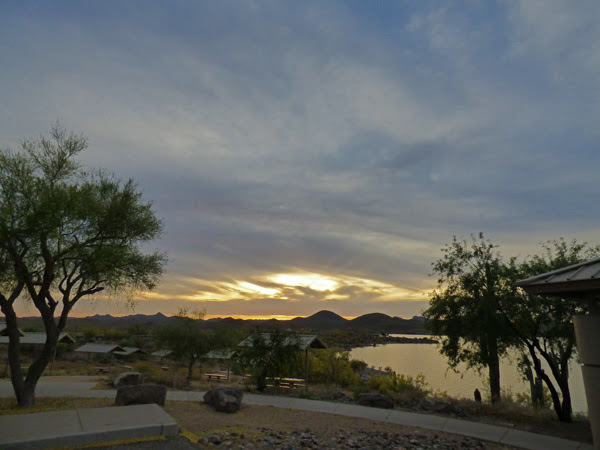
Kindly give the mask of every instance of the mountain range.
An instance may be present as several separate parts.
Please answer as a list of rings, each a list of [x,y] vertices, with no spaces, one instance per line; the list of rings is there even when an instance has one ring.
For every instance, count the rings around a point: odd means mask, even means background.
[[[411,333],[416,334],[427,333],[424,328],[424,317],[416,316],[410,319],[405,319],[398,317],[394,317],[381,313],[370,313],[351,319],[347,319],[331,311],[323,310],[307,317],[299,317],[289,320],[281,320],[273,319],[261,320],[255,319],[215,318],[203,320],[207,327],[216,326],[230,326],[234,327],[247,326],[258,326],[266,328],[276,327],[289,328],[300,331],[341,330],[353,329],[392,333]],[[137,324],[145,326],[167,324],[177,319],[173,316],[167,316],[159,312],[153,315],[136,314],[125,316],[113,316],[109,314],[99,314],[81,318],[73,317],[69,318],[68,328],[97,327],[114,327],[118,328],[132,326]],[[42,321],[38,317],[20,318],[21,327],[35,326]]]

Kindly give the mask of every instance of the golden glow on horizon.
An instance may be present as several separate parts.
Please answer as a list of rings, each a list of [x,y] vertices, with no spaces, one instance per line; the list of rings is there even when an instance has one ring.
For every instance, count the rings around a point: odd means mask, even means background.
[[[268,276],[266,279],[274,283],[294,287],[306,287],[318,291],[329,291],[334,290],[339,286],[339,282],[327,276],[314,273],[282,273]]]
[[[323,301],[333,301],[338,302],[351,301],[358,298],[366,302],[372,301],[387,302],[412,301],[427,301],[430,295],[430,290],[421,290],[408,288],[376,280],[343,275],[328,275],[311,272],[281,272],[262,275],[245,280],[214,281],[197,278],[183,277],[179,279],[183,282],[177,284],[177,291],[170,294],[165,292],[141,292],[138,298],[158,300],[177,300],[201,302],[215,302],[269,300],[288,302],[300,301],[307,296]],[[311,289],[313,293],[307,293],[305,289]]]
[[[245,282],[237,282],[239,288],[244,289],[251,293],[258,293],[264,295],[270,296],[274,296],[280,293],[280,290],[272,288],[266,288],[253,283]]]
[[[248,320],[268,320],[272,319],[281,320],[290,320],[299,316],[297,315],[280,315],[275,314],[265,315],[257,315],[231,314],[217,314],[215,315],[206,315],[204,319],[223,318],[229,318]]]

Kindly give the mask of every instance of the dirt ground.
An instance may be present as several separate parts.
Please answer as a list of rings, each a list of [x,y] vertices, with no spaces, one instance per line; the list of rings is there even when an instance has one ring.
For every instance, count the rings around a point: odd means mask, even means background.
[[[328,443],[334,442],[342,434],[349,438],[360,433],[380,436],[384,434],[409,436],[420,443],[419,448],[431,448],[427,443],[437,439],[444,442],[452,448],[483,448],[492,450],[511,449],[513,447],[478,441],[460,436],[428,430],[329,414],[293,410],[264,406],[243,405],[240,411],[234,414],[218,413],[208,406],[197,402],[187,402],[167,401],[164,408],[178,423],[186,431],[192,433],[187,435],[194,442],[201,441],[200,448],[217,446],[202,444],[202,439],[208,436],[219,435],[226,435],[232,446],[217,445],[221,448],[280,448],[275,446],[264,445],[264,441],[276,436],[284,439],[292,433],[309,434],[319,442]],[[115,405],[113,399],[69,398],[38,398],[35,407],[26,409],[18,409],[14,399],[0,399],[0,414],[11,414],[30,413],[54,410],[91,408]],[[168,448],[180,448],[175,443]],[[132,448],[145,448],[135,444]],[[388,448],[384,446],[375,448]]]
[[[262,406],[245,405],[235,414],[218,413],[208,406],[203,404],[190,402],[167,402],[164,409],[177,421],[180,426],[194,434],[199,438],[216,433],[225,433],[233,430],[237,435],[255,442],[260,441],[264,436],[273,435],[272,431],[287,433],[293,432],[310,433],[317,436],[321,442],[330,442],[341,434],[346,434],[354,432],[401,434],[414,434],[421,442],[440,438],[457,443],[455,448],[461,448],[464,437],[444,433],[416,428],[330,414],[301,411]],[[492,450],[509,449],[513,447],[484,442],[483,448]]]

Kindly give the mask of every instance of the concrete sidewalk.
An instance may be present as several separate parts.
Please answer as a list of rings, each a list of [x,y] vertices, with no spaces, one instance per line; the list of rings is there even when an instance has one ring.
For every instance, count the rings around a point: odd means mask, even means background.
[[[70,447],[134,439],[178,435],[178,424],[157,404],[141,405],[74,410],[57,411],[29,414],[7,415],[0,416],[0,449],[37,449]]]
[[[517,430],[511,428],[427,414],[414,413],[405,411],[374,408],[351,404],[312,400],[281,396],[261,395],[244,393],[243,403],[250,405],[267,406],[341,415],[422,428],[462,435],[497,443],[533,450],[593,450],[593,445],[540,434]],[[35,394],[39,397],[58,397],[67,396],[105,398],[115,398],[115,390],[90,390],[93,382],[80,381],[71,383],[46,381],[42,379]],[[203,401],[204,392],[192,391],[167,391],[167,401]],[[0,397],[13,396],[11,384],[5,381],[0,381]]]

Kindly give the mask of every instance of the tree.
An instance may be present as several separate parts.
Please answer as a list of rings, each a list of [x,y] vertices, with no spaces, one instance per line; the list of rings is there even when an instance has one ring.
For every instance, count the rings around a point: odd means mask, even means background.
[[[560,421],[572,422],[572,409],[569,382],[569,362],[573,357],[576,350],[574,330],[571,319],[574,315],[586,312],[587,305],[577,300],[558,297],[541,297],[527,294],[513,285],[517,280],[529,277],[595,258],[600,257],[600,246],[590,248],[584,243],[578,243],[574,240],[568,244],[563,238],[542,244],[543,254],[531,256],[520,262],[513,258],[507,263],[512,278],[513,296],[506,299],[502,305],[503,312],[511,329],[514,333],[527,358],[526,365],[532,366],[538,379],[543,381],[550,392],[554,409]],[[542,361],[546,363],[550,373],[545,371]]]
[[[513,337],[505,323],[505,319],[500,308],[502,300],[512,292],[506,281],[504,265],[495,245],[485,239],[480,232],[478,239],[471,235],[471,242],[459,241],[456,237],[442,249],[443,257],[433,263],[433,272],[438,275],[438,289],[433,293],[428,309],[423,313],[433,333],[441,337],[441,352],[448,358],[450,366],[455,369],[459,363],[464,362],[470,367],[488,367],[492,403],[500,400],[500,373],[499,360],[511,344]]]
[[[264,391],[266,387],[267,378],[279,378],[284,375],[286,371],[292,371],[299,368],[299,360],[300,344],[298,336],[295,333],[274,329],[269,333],[256,333],[251,336],[249,342],[243,349],[240,355],[241,363],[250,369],[256,381],[258,391]]]
[[[78,301],[103,291],[119,292],[125,289],[152,289],[157,283],[166,259],[161,252],[143,252],[141,246],[159,236],[162,227],[150,204],[142,201],[141,195],[133,181],[122,182],[102,172],[87,172],[82,169],[75,158],[88,147],[85,137],[66,132],[59,124],[51,129],[50,136],[22,142],[22,152],[0,151],[0,308],[5,317],[9,341],[8,352],[12,383],[19,406],[31,406],[35,400],[35,387],[54,352],[59,334],[66,326],[69,313]],[[47,339],[41,352],[24,375],[21,367],[18,325],[14,302],[21,296],[30,300],[41,315]]]
[[[180,309],[176,317],[178,319],[175,323],[162,326],[156,330],[156,338],[159,342],[160,346],[166,348],[172,352],[172,357],[186,365],[188,371],[187,376],[187,380],[188,386],[191,381],[194,365],[207,353],[211,350],[211,337],[207,330],[202,329],[200,320],[205,316],[205,311],[190,311],[186,309]]]

